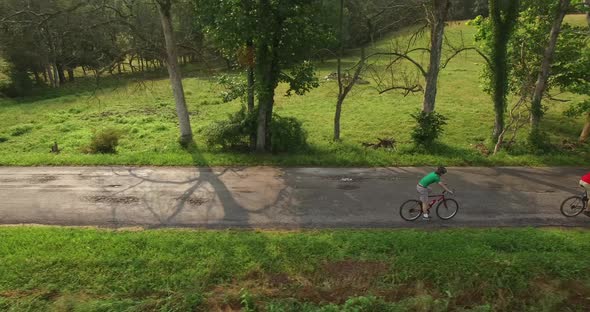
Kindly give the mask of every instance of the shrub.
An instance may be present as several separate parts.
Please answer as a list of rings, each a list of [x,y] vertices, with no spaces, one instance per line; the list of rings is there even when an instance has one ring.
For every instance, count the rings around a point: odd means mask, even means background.
[[[106,128],[99,132],[96,132],[93,136],[90,145],[84,150],[88,153],[95,154],[99,153],[103,154],[110,153],[116,153],[116,148],[120,139],[121,133],[118,129],[110,128]]]
[[[227,120],[218,121],[211,124],[203,130],[203,134],[206,139],[207,146],[220,146],[225,149],[248,149],[250,136],[256,134],[257,128],[257,117],[256,113],[249,113],[243,108],[234,114],[229,115]],[[298,120],[291,117],[282,117],[274,114],[270,125],[271,139],[271,151],[275,153],[301,150],[307,146],[307,134]]]
[[[270,129],[271,133],[271,150],[273,153],[282,152],[299,151],[307,147],[307,132],[302,128],[302,123],[295,118],[291,117],[282,117],[277,115],[273,115]]]
[[[33,125],[27,124],[23,124],[25,125],[20,125],[10,128],[10,134],[13,136],[20,136],[24,134],[28,133],[33,129]]]
[[[252,113],[248,113],[243,106],[240,111],[229,115],[227,120],[218,121],[211,124],[204,129],[203,132],[207,145],[212,146],[220,146],[225,149],[240,149],[248,146],[249,138],[251,134],[256,133],[256,115]]]
[[[13,68],[8,72],[10,83],[2,86],[0,93],[2,93],[9,97],[22,97],[31,94],[33,86],[33,82],[30,77],[28,72],[24,70],[17,70]]]
[[[530,131],[527,142],[529,152],[537,154],[542,154],[552,152],[556,149],[551,143],[549,135],[545,132],[537,128]]]
[[[417,145],[427,147],[433,143],[444,131],[443,126],[447,124],[447,118],[444,116],[436,112],[427,113],[422,111],[418,113],[410,115],[415,119],[417,123],[413,130],[411,134],[412,139]]]

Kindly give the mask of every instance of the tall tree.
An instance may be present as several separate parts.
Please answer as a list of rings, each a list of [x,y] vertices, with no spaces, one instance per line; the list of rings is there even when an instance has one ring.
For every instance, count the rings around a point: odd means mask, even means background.
[[[162,27],[166,43],[167,61],[167,67],[174,96],[176,105],[177,117],[178,115],[180,130],[180,142],[186,145],[192,141],[192,131],[190,123],[189,115],[186,104],[180,69],[178,65],[178,57],[172,22],[172,16],[171,14],[172,0],[156,0],[161,19]]]
[[[334,130],[333,137],[334,141],[340,141],[340,123],[342,110],[342,106],[346,97],[358,80],[360,74],[364,67],[365,59],[364,47],[361,47],[361,54],[360,59],[352,76],[348,75],[343,75],[342,68],[342,60],[344,53],[345,38],[344,25],[344,13],[345,9],[344,0],[340,0],[339,17],[339,42],[340,46],[337,55],[337,73],[338,93],[334,121]]]
[[[440,68],[444,31],[445,24],[450,5],[449,0],[433,0],[431,11],[427,14],[430,26],[430,46],[429,63],[426,77],[426,81],[423,104],[423,112],[428,113],[434,111],[437,91],[437,85]]]
[[[217,48],[225,58],[234,62],[242,68],[246,68],[247,83],[246,96],[247,109],[249,114],[253,114],[255,110],[255,49],[254,45],[256,33],[255,32],[256,21],[254,8],[255,2],[251,0],[247,1],[225,1],[221,2],[214,0],[193,0],[198,13],[197,18],[198,22],[205,32],[208,39],[214,42]],[[250,134],[250,144],[253,149],[256,142],[256,133]]]
[[[270,125],[273,113],[275,90],[279,82],[285,82],[290,85],[287,96],[292,92],[301,95],[318,86],[317,79],[314,75],[314,68],[311,62],[307,61],[320,44],[325,43],[332,35],[324,26],[318,13],[322,2],[315,0],[284,0],[278,1],[258,0],[256,8],[256,29],[257,39],[255,43],[256,55],[256,87],[258,98],[258,117],[256,150],[260,152],[265,151],[270,151],[271,136]],[[283,71],[291,67],[290,72]]]
[[[504,133],[511,127],[512,138],[516,137],[515,133],[531,120],[530,115],[534,114],[529,106],[535,94],[541,98],[552,98],[550,91],[555,87],[572,92],[584,94],[587,73],[584,54],[586,49],[585,30],[567,30],[565,40],[559,39],[564,36],[555,32],[556,21],[559,17],[558,12],[563,8],[560,0],[543,1],[529,0],[520,0],[520,8],[517,20],[510,37],[507,41],[506,57],[507,67],[507,76],[499,82],[507,84],[506,91],[518,97],[518,100],[510,111],[511,120],[499,135],[496,146],[496,151],[500,147]],[[482,42],[482,46],[489,56],[488,63],[493,64],[493,59],[494,33],[491,18],[487,19],[479,17],[473,21],[477,26],[476,40]],[[494,91],[494,66],[484,67],[484,76],[488,91]],[[544,81],[544,91],[536,94],[540,75],[547,75]],[[552,45],[555,52],[555,62],[549,62],[545,56]],[[544,63],[549,66],[544,74],[541,69]],[[537,114],[542,114],[542,110],[539,104]],[[542,143],[538,139],[532,143]],[[556,34],[560,36],[551,38]],[[539,136],[533,135],[531,139]]]
[[[570,0],[560,0],[552,25],[548,43],[545,49],[541,65],[540,65],[538,77],[536,81],[535,88],[532,98],[531,107],[532,119],[531,117],[532,134],[535,135],[539,130],[539,123],[543,112],[541,105],[541,101],[546,88],[547,81],[550,73],[550,69],[558,38],[563,20],[570,6]]]
[[[579,142],[586,142],[590,134],[590,74],[590,33],[590,0],[585,0],[583,8],[586,11],[587,27],[573,26],[567,24],[563,25],[557,45],[555,53],[555,61],[551,67],[552,76],[549,82],[553,85],[558,86],[561,90],[586,96],[581,102],[573,104],[565,113],[566,116],[575,117],[584,116],[584,124],[578,139]],[[572,5],[580,4],[572,2]]]
[[[201,0],[194,0],[200,12],[207,16],[200,17],[208,36],[219,42],[224,54],[236,56],[238,52],[251,44],[249,50],[254,52],[254,82],[257,101],[257,114],[256,151],[269,151],[271,140],[270,125],[273,113],[275,90],[280,81],[290,85],[287,95],[294,93],[301,95],[318,85],[313,66],[308,60],[313,56],[318,46],[325,43],[333,34],[324,27],[320,13],[321,1],[317,0],[257,0],[247,5],[238,0],[225,1]]]
[[[494,141],[497,141],[504,128],[504,116],[506,109],[506,99],[508,92],[508,77],[509,73],[508,48],[508,43],[516,24],[519,11],[520,0],[489,0],[489,13],[492,31],[491,34],[491,43],[489,49],[489,72],[491,75],[491,87],[492,97],[494,105],[495,117],[493,136]]]
[[[585,123],[583,128],[579,137],[579,141],[581,142],[585,142],[588,138],[590,135],[590,99],[587,103],[588,108],[586,109],[585,116]],[[585,0],[586,18],[589,30],[590,30],[590,0]],[[584,54],[587,56],[590,54]],[[590,56],[589,58],[589,64],[590,62]]]

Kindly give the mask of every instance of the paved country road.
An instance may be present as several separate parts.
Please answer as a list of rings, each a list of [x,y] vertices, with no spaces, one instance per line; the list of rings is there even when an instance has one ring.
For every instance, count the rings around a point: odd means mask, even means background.
[[[451,168],[445,178],[448,184],[457,190],[455,198],[461,205],[458,215],[450,221],[439,220],[435,215],[431,221],[406,222],[399,217],[399,205],[407,199],[418,197],[415,188],[418,179],[433,168],[348,168],[198,167],[0,167],[0,224],[92,225],[113,227],[132,226],[160,227],[257,228],[293,228],[346,227],[363,228],[505,226],[565,226],[590,227],[590,218],[583,215],[573,218],[564,218],[559,211],[559,205],[564,198],[578,192],[577,182],[585,170],[580,168],[467,167]]]

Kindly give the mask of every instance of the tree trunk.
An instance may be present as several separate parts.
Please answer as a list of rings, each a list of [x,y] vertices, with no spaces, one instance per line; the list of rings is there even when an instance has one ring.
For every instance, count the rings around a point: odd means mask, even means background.
[[[255,70],[253,57],[253,49],[254,49],[252,40],[248,40],[247,43],[248,52],[252,57],[248,59],[247,72],[247,105],[248,113],[251,114],[254,112],[255,98]],[[253,151],[256,147],[256,143],[257,137],[256,133],[250,133],[250,147]]]
[[[441,55],[444,31],[445,21],[449,10],[450,4],[449,0],[433,0],[433,11],[431,25],[430,52],[430,60],[426,80],[426,84],[423,105],[423,111],[427,113],[434,111],[437,91],[437,82],[440,69]]]
[[[84,77],[87,77],[87,72],[85,68],[85,66],[81,66],[83,73]]]
[[[253,64],[252,64],[248,66],[248,72],[247,74],[248,78],[247,85],[248,83],[247,98],[247,104],[248,112],[253,112],[254,110],[255,93],[254,90],[255,79],[254,76],[254,68]]]
[[[256,143],[256,152],[262,152],[266,151],[266,142],[268,129],[267,112],[271,106],[272,98],[273,94],[268,94],[268,92],[260,92],[258,96],[259,100],[258,119]]]
[[[257,55],[257,60],[256,64],[257,74],[256,82],[258,85],[257,91],[258,97],[258,121],[256,141],[256,151],[261,152],[270,151],[271,147],[271,141],[270,124],[272,120],[272,116],[274,100],[275,89],[278,83],[278,78],[279,72],[276,57],[272,52],[275,49],[261,43],[257,50],[261,50]]]
[[[35,81],[37,85],[42,85],[42,81],[41,76],[40,76],[38,71],[36,70],[34,70],[33,73],[34,73]]]
[[[181,135],[180,138],[181,143],[186,144],[190,143],[192,140],[192,131],[190,123],[189,114],[186,105],[180,70],[179,70],[177,62],[177,53],[172,24],[171,11],[171,0],[163,0],[158,2],[158,7],[160,14],[163,31],[166,43],[167,59],[167,66],[176,104],[176,108],[179,121]]]
[[[504,103],[500,108],[499,104],[495,106],[495,117],[493,135],[493,139],[495,143],[499,138],[500,134],[504,131],[505,123],[504,116],[505,98],[502,102]]]
[[[273,59],[273,49],[272,49],[274,38],[268,36],[263,36],[257,41],[256,52],[256,79],[258,102],[258,108],[256,148],[257,153],[267,151],[270,144],[270,138],[269,129],[270,123],[269,114],[272,119],[272,109],[274,98],[274,90],[276,86],[274,82],[273,67],[275,62]],[[258,0],[257,7],[259,16],[271,16],[269,11],[270,5],[270,0]],[[261,29],[269,28],[268,21],[259,20]]]
[[[550,67],[554,53],[558,37],[564,17],[569,8],[570,0],[560,0],[560,5],[552,26],[550,34],[549,41],[545,50],[539,74],[536,82],[531,105],[531,110],[532,116],[531,121],[532,131],[534,132],[539,129],[539,124],[542,114],[542,109],[541,102],[543,94],[546,88],[547,81],[550,73]]]
[[[67,68],[68,76],[68,80],[72,82],[76,79],[75,78],[74,69],[70,67]]]
[[[495,142],[499,140],[505,126],[504,116],[506,108],[506,96],[508,92],[508,69],[507,50],[508,42],[514,29],[518,14],[520,5],[519,1],[512,1],[508,2],[497,0],[489,0],[489,12],[492,25],[492,48],[489,67],[490,66],[492,90],[492,99],[494,104],[495,116],[493,139]]]
[[[43,77],[43,81],[46,83],[48,82],[48,78],[47,71],[45,68],[43,68],[42,73]]]
[[[272,117],[272,111],[274,99],[274,94],[277,83],[275,82],[276,78],[273,69],[272,53],[267,45],[261,45],[258,50],[265,50],[258,53],[256,67],[257,65],[257,77],[256,82],[258,85],[258,114],[257,123],[256,146],[256,151],[259,152],[270,151],[270,125]]]
[[[66,77],[64,72],[65,72],[64,66],[61,64],[57,64],[57,67],[59,79],[60,84],[65,84],[66,82]]]
[[[60,86],[60,76],[58,68],[58,66],[54,63],[52,67],[53,71],[54,83],[54,87],[56,87],[56,88]],[[63,71],[62,74],[63,76]]]
[[[339,48],[337,60],[337,71],[338,93],[335,115],[334,120],[334,141],[340,141],[340,121],[342,108],[342,104],[344,100],[344,88],[342,78],[342,59],[344,47],[344,33],[343,29],[344,25],[343,21],[344,11],[344,0],[340,0],[339,17]],[[370,34],[372,29],[369,29]],[[370,20],[369,23],[370,26]]]
[[[133,56],[131,56],[128,62],[128,64],[132,73],[135,72],[135,69],[133,65]]]
[[[47,73],[48,78],[50,86],[53,87],[55,87],[54,76],[52,72],[52,66],[49,64],[47,64],[45,69]]]
[[[343,95],[339,95],[337,100],[334,121],[334,141],[340,141],[340,122],[341,116],[342,106],[344,99]]]
[[[254,73],[255,75],[254,69],[254,65],[249,63],[248,68],[248,86],[247,103],[248,113],[250,114],[254,113],[254,103],[255,99],[254,94],[255,82]],[[257,137],[256,133],[251,133],[250,136],[250,149],[253,150],[256,148],[256,143]]]
[[[273,113],[274,105],[274,99],[275,91],[278,85],[279,81],[280,72],[279,57],[278,52],[280,43],[280,39],[278,35],[274,33],[274,37],[270,48],[271,54],[270,52],[271,57],[268,89],[270,96],[266,113],[266,138],[265,145],[267,151],[272,151],[272,146],[271,142],[272,135],[272,131],[270,127],[272,122]],[[279,24],[277,27],[281,27]]]
[[[586,114],[586,118],[584,126],[579,138],[579,142],[583,143],[584,142],[585,142],[590,135],[590,112],[589,112],[587,113]]]
[[[338,90],[338,94],[334,119],[334,141],[340,141],[340,125],[343,102],[350,91],[351,91],[358,79],[360,74],[364,67],[365,59],[365,50],[363,46],[361,46],[361,50],[360,61],[351,79],[348,80],[346,84],[344,84],[342,73],[342,59],[344,52],[344,34],[343,29],[344,25],[343,21],[344,11],[344,0],[340,0],[339,24],[340,38],[340,45],[337,58],[337,70]]]
[[[118,74],[121,74],[122,72],[121,64],[120,61],[117,65],[117,68]]]

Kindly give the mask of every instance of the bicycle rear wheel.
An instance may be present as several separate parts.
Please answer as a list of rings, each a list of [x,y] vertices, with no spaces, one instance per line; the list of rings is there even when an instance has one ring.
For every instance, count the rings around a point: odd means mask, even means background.
[[[452,218],[457,214],[459,207],[459,205],[457,201],[453,199],[449,199],[447,198],[442,201],[437,205],[436,210],[437,215],[440,219],[447,220]]]
[[[400,214],[401,218],[407,221],[413,221],[420,217],[422,213],[422,204],[420,201],[416,200],[407,200],[407,201],[403,203],[400,207]]]
[[[574,217],[580,214],[586,207],[586,203],[582,197],[580,196],[573,196],[566,198],[562,203],[560,209],[562,214],[567,217]]]

